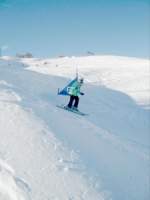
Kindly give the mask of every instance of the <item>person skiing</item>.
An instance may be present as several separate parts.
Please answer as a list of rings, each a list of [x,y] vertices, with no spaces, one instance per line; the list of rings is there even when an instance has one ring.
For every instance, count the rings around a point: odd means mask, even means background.
[[[71,86],[72,87],[68,87],[67,89],[68,91],[69,96],[70,94],[70,99],[68,105],[67,104],[66,108],[73,109],[77,111],[78,111],[79,97],[79,95],[84,95],[84,93],[79,91],[81,90],[80,89],[83,84],[84,79],[82,78],[80,78],[80,79],[74,82]]]

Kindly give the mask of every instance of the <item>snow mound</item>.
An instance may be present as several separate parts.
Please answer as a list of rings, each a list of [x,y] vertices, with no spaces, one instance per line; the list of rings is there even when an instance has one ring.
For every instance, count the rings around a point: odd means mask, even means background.
[[[24,182],[20,179],[16,177],[14,171],[7,163],[0,159],[0,199],[3,200],[28,200],[30,199],[29,196],[25,190],[25,186]]]

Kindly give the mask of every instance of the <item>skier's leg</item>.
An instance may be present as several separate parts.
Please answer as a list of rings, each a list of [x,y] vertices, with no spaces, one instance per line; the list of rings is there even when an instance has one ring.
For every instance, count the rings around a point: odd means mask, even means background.
[[[70,95],[70,99],[68,105],[69,108],[71,108],[74,100],[74,96]]]
[[[78,108],[79,101],[79,97],[77,96],[75,96],[75,100],[74,107],[77,108]]]

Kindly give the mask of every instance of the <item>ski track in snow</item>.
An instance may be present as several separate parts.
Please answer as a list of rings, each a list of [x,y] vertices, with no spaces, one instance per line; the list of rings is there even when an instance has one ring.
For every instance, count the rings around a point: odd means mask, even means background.
[[[134,84],[133,77],[137,71],[137,79],[140,79],[138,66],[146,66],[147,61],[138,59],[117,58],[111,57],[111,64],[115,66],[117,71],[110,70],[109,61],[106,62],[107,58],[105,57],[69,58],[45,60],[35,59],[19,59],[5,58],[0,60],[0,133],[2,139],[0,143],[0,200],[26,200],[30,199],[39,200],[59,199],[63,200],[91,200],[110,199],[121,200],[133,199],[140,200],[148,200],[150,183],[149,180],[149,129],[149,101],[147,75],[148,71],[146,67],[141,76],[145,77],[144,83],[139,82],[140,94]],[[82,75],[86,77],[85,94],[95,97],[81,100],[80,105],[84,111],[88,110],[89,116],[84,117],[75,115],[56,108],[56,104],[66,102],[66,98],[62,97],[57,97],[57,88],[65,84],[67,77],[73,77],[75,69],[70,67],[74,65],[82,66],[80,70]],[[122,67],[123,73],[119,70],[119,65],[124,66],[125,63],[129,64],[129,68],[133,65],[133,72],[127,73],[126,67]],[[122,81],[124,75],[127,80],[126,83]],[[98,68],[105,64],[106,68],[100,69]],[[91,71],[91,66],[95,66],[94,70]],[[133,98],[128,97],[131,93]],[[128,88],[127,81],[131,87]],[[113,87],[111,89],[107,88],[109,86]],[[100,90],[100,94],[96,93]],[[12,166],[11,168],[6,162]]]

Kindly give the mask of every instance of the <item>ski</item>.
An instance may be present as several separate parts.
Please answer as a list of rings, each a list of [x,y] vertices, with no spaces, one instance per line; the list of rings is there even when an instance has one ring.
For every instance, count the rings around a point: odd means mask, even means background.
[[[77,111],[73,109],[65,107],[65,105],[56,105],[57,107],[68,111],[82,116],[89,115],[80,111]]]

